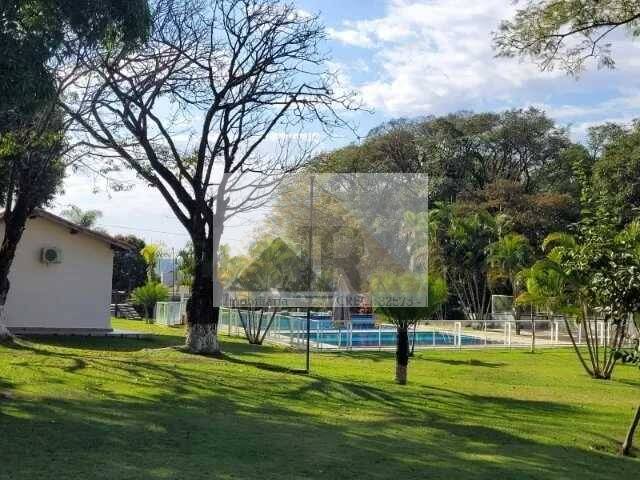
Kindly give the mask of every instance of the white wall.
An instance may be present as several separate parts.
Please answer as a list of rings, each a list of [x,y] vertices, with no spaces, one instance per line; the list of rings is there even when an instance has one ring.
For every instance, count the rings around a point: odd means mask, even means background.
[[[29,220],[17,251],[10,275],[11,286],[6,305],[7,327],[58,329],[110,329],[109,305],[111,300],[113,253],[109,245],[82,233],[71,234],[67,228],[42,218],[37,218]],[[56,247],[62,249],[63,263],[46,265],[40,261],[42,247]],[[4,224],[0,221],[0,235],[4,230]]]

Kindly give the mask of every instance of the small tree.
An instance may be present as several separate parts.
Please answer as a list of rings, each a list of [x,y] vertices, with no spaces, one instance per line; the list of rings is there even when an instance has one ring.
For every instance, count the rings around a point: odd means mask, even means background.
[[[302,290],[307,283],[308,279],[307,261],[296,253],[289,245],[280,238],[264,238],[255,242],[250,248],[243,269],[231,283],[231,287],[246,292],[251,296],[253,292],[263,292],[277,290],[283,292]],[[236,308],[247,339],[252,344],[262,344],[273,323],[278,309],[262,305],[252,305],[250,301],[248,307]]]
[[[371,280],[371,285],[374,307],[375,311],[396,326],[397,332],[396,357],[396,382],[402,385],[407,384],[407,370],[410,354],[408,330],[417,322],[422,319],[428,319],[446,300],[448,294],[446,284],[442,278],[425,274],[408,273],[404,274],[383,273],[374,276]]]
[[[161,245],[155,244],[147,244],[141,249],[140,253],[144,260],[147,266],[147,283],[154,283],[159,281],[159,278],[155,270],[161,257],[163,253],[163,249]]]
[[[169,295],[169,291],[167,287],[160,283],[149,282],[147,284],[137,288],[131,293],[131,300],[134,305],[141,305],[144,309],[145,317],[149,322],[153,318],[154,310],[156,303],[159,302],[166,301]]]
[[[490,245],[488,253],[489,275],[491,282],[506,280],[514,298],[518,296],[520,283],[517,280],[517,274],[524,268],[530,265],[533,254],[532,249],[528,240],[525,236],[520,234],[510,233],[500,237],[498,241]],[[516,329],[516,333],[520,335],[520,309],[515,301],[512,308]],[[532,351],[535,351],[535,321],[532,319]],[[496,222],[499,226],[505,222]],[[504,215],[498,217],[505,218]]]
[[[237,311],[247,339],[250,344],[257,345],[262,345],[273,323],[278,310],[276,307],[269,311],[263,307],[257,307],[255,308],[247,308],[237,309]]]
[[[560,309],[575,314],[578,323],[583,329],[587,352],[587,357],[577,343],[565,316],[565,324],[576,353],[587,373],[594,378],[610,379],[619,356],[618,353],[625,339],[630,313],[640,311],[640,227],[635,222],[616,235],[610,225],[582,225],[578,238],[565,234],[552,234],[544,241],[543,248],[547,253],[547,258],[536,263],[526,277],[527,292],[520,297],[521,302],[543,305],[551,311]],[[591,319],[594,315],[600,318],[604,327],[600,332]],[[614,334],[608,334],[611,327]]]
[[[68,208],[62,211],[61,215],[73,223],[86,228],[94,228],[97,222],[103,215],[102,211],[98,210],[83,210],[79,207],[75,205],[69,205]]]
[[[537,262],[530,268],[521,271],[518,275],[518,282],[524,286],[525,291],[519,294],[516,300],[516,304],[523,304],[541,308],[550,314],[562,311],[567,313],[571,310],[565,303],[566,299],[565,294],[566,283],[565,276],[547,261],[543,260]],[[535,352],[536,342],[536,320],[532,319],[531,353]]]
[[[118,235],[114,237],[128,243],[135,248],[132,250],[119,250],[114,252],[112,287],[113,290],[123,290],[129,292],[138,287],[144,285],[147,280],[146,274],[147,266],[145,261],[140,252],[145,246],[145,241],[133,235]]]
[[[195,257],[192,243],[188,241],[187,245],[178,252],[177,257],[177,266],[180,277],[180,281],[182,285],[190,287],[192,286],[195,267]]]

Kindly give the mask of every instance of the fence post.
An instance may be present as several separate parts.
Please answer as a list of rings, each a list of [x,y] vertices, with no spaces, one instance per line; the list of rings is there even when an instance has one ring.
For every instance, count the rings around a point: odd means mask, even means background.
[[[512,327],[511,322],[505,321],[504,328],[504,345],[510,347],[511,347],[512,343]]]
[[[456,322],[455,325],[455,335],[454,340],[458,348],[461,348],[461,332],[462,328],[461,326],[461,322]]]
[[[290,344],[293,348],[294,342],[294,331],[292,321],[292,317],[288,317],[288,328],[289,334]]]
[[[579,324],[578,325],[578,345],[582,343],[582,323],[581,323]]]
[[[381,325],[378,325],[378,350],[380,351],[382,346],[381,339]]]

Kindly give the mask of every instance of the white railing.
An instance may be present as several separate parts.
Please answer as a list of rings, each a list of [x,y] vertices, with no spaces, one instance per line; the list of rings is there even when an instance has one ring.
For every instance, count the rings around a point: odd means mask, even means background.
[[[416,349],[431,348],[464,348],[485,347],[530,348],[532,339],[532,324],[531,320],[513,321],[458,321],[441,321],[421,322],[409,332],[409,339]],[[362,327],[334,327],[329,316],[325,314],[314,314],[310,327],[310,343],[313,348],[319,350],[382,350],[395,348],[396,337],[395,326],[388,324],[373,324]],[[287,345],[293,348],[305,348],[307,333],[306,314],[294,313],[277,313],[273,324],[266,337],[269,341]],[[563,322],[555,320],[544,321],[536,320],[536,347],[571,346],[570,339]],[[244,331],[236,310],[222,309],[219,327],[219,332],[233,336],[244,336]],[[582,343],[584,336],[576,325],[572,332],[575,339]],[[599,321],[597,328],[606,333],[607,327]],[[601,341],[605,341],[611,334],[605,334]]]
[[[155,317],[154,322],[159,325],[172,326],[183,324],[186,312],[186,301],[182,301],[180,302],[157,302],[155,310]]]
[[[421,322],[409,332],[409,340],[416,349],[433,348],[483,348],[488,347],[527,348],[531,346],[533,325],[530,319],[517,321],[494,320],[483,321],[439,321]],[[387,324],[372,324],[335,327],[328,314],[313,313],[310,328],[310,346],[317,350],[382,350],[395,348],[396,337],[395,326]],[[302,349],[306,347],[307,332],[306,315],[302,312],[277,313],[266,337],[268,341]],[[564,321],[550,320],[536,320],[536,347],[570,346],[571,342]],[[172,326],[183,323],[186,311],[186,301],[178,302],[161,302],[156,305],[156,324]],[[232,336],[244,336],[244,331],[236,309],[221,308],[218,328],[220,333]],[[593,320],[591,329],[597,329],[599,340],[603,345],[612,338],[612,325]],[[578,344],[584,344],[584,327],[571,321],[573,335]]]

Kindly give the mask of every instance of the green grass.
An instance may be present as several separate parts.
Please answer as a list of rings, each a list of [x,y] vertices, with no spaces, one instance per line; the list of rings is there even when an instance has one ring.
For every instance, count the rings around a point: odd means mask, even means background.
[[[522,351],[431,351],[419,354],[410,364],[408,387],[392,383],[394,361],[392,353],[313,354],[311,377],[290,371],[303,366],[304,355],[273,347],[251,347],[236,339],[224,338],[225,358],[215,359],[189,355],[174,347],[182,344],[182,331],[118,320],[115,327],[149,331],[155,334],[150,340],[97,339],[45,339],[25,341],[16,346],[0,346],[0,410],[0,479],[277,479],[336,479],[535,478],[618,479],[639,477],[640,459],[619,458],[615,453],[640,396],[640,374],[632,367],[619,367],[612,382],[587,379],[570,350],[545,350],[535,355]]]

